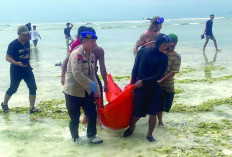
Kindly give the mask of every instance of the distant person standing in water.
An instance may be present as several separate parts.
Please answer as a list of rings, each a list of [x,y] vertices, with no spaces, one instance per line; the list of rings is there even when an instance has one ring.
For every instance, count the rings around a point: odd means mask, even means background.
[[[31,28],[31,23],[27,23],[25,26],[27,27],[29,31],[33,30]]]
[[[64,29],[64,33],[66,41],[67,50],[69,53],[69,45],[70,45],[75,41],[70,34],[70,32],[73,26],[73,24],[69,23],[66,24],[67,28]],[[68,42],[71,40],[71,43]]]
[[[36,96],[36,91],[37,89],[35,80],[34,75],[32,71],[32,66],[31,68],[29,60],[30,58],[30,49],[29,36],[30,36],[28,28],[23,25],[18,27],[18,38],[13,41],[9,44],[6,56],[6,60],[11,63],[10,68],[10,86],[9,88],[6,92],[4,100],[1,104],[2,108],[4,112],[8,112],[9,110],[8,106],[8,102],[13,94],[16,92],[18,88],[21,81],[23,79],[26,83],[29,90],[30,112],[31,113],[38,112],[42,112],[38,109],[34,107]]]
[[[205,43],[203,47],[203,51],[205,51],[206,46],[208,43],[209,39],[213,40],[215,48],[216,48],[216,51],[220,51],[217,46],[217,43],[212,31],[213,23],[214,16],[212,13],[210,16],[210,21],[209,19],[206,23],[206,26],[203,34],[204,34],[206,35],[206,39]]]
[[[164,18],[162,16],[162,18],[158,16],[156,16],[152,18],[150,22],[151,22],[151,23],[148,30],[147,30],[141,35],[139,39],[136,43],[133,50],[134,54],[135,57],[137,54],[138,48],[141,46],[149,47],[148,43],[149,44],[154,45],[154,41],[156,38],[160,33],[160,31],[162,27],[162,23],[164,22]]]
[[[39,37],[41,41],[41,37],[36,29],[36,27],[34,24],[33,28],[34,29],[30,31],[31,37],[35,48],[36,46],[37,48],[38,38]]]

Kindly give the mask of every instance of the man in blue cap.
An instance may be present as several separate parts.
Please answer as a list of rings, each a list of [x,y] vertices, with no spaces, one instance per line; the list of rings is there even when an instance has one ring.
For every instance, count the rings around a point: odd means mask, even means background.
[[[157,81],[160,80],[166,69],[168,64],[168,56],[164,53],[169,45],[170,39],[166,34],[160,34],[156,39],[154,47],[144,48],[140,49],[137,54],[132,72],[132,77],[131,84],[135,84],[134,109],[129,128],[124,132],[123,136],[126,137],[131,136],[134,130],[136,122],[142,117],[144,117],[148,114],[150,115],[148,123],[149,125],[148,132],[146,138],[149,142],[156,141],[152,134],[155,127],[156,121],[156,115],[158,111],[159,104],[160,88]]]
[[[103,140],[96,136],[97,132],[96,125],[96,120],[97,116],[96,109],[96,105],[94,102],[94,97],[100,97],[101,95],[98,83],[96,78],[95,71],[95,57],[93,52],[97,47],[96,41],[98,37],[94,33],[87,31],[81,33],[81,45],[71,53],[68,63],[64,86],[64,91],[66,102],[66,106],[71,120],[69,125],[71,134],[74,142],[79,138],[78,129],[79,127],[80,109],[81,106],[84,110],[87,117],[88,117],[87,136],[89,139],[90,143],[97,144],[102,143]]]

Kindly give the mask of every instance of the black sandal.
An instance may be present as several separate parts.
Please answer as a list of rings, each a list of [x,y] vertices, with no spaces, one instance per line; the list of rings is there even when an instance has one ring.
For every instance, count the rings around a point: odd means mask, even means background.
[[[1,103],[2,109],[5,113],[9,112],[9,108],[8,105],[4,105],[3,102]]]
[[[37,113],[41,112],[41,110],[35,107],[34,107],[31,109],[30,110],[31,115],[33,113]]]

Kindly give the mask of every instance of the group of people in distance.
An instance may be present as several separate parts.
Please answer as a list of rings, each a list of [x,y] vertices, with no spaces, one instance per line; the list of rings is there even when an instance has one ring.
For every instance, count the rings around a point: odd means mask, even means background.
[[[151,19],[149,28],[140,36],[133,49],[135,60],[131,76],[131,85],[135,85],[134,96],[134,108],[129,127],[123,132],[123,137],[128,137],[132,135],[135,129],[136,124],[139,119],[149,114],[148,125],[148,130],[146,138],[149,142],[155,141],[153,134],[157,118],[159,126],[163,127],[163,111],[168,112],[171,108],[175,92],[174,85],[174,75],[179,72],[181,61],[181,56],[175,50],[178,40],[178,36],[174,33],[167,35],[160,33],[164,19],[163,17],[156,16]],[[79,126],[80,108],[82,107],[85,113],[85,119],[84,123],[87,123],[87,135],[90,143],[96,144],[103,143],[102,139],[96,136],[97,132],[96,123],[97,116],[95,99],[99,98],[103,101],[103,91],[108,91],[107,80],[107,73],[105,65],[104,50],[96,44],[98,38],[95,31],[92,27],[81,26],[78,30],[77,38],[74,42],[70,35],[70,31],[74,25],[67,23],[67,27],[64,31],[67,45],[69,47],[69,40],[71,40],[70,53],[64,61],[62,65],[61,82],[64,87],[63,91],[65,96],[67,110],[70,117],[70,122],[69,126],[71,135],[74,142],[79,139],[79,134],[78,130]],[[10,70],[10,87],[6,92],[4,100],[1,105],[4,112],[9,112],[8,103],[11,97],[17,90],[21,80],[25,81],[29,89],[30,113],[41,112],[41,110],[35,107],[36,92],[37,88],[33,72],[29,62],[30,56],[30,34],[33,34],[27,26],[18,26],[18,38],[10,43],[6,55],[6,60],[11,63]],[[215,39],[213,35],[208,34],[210,27],[212,33],[212,16],[211,18],[211,24],[206,24],[206,35],[209,36],[206,40],[208,43],[208,38]],[[104,82],[104,88],[97,74],[98,70],[97,62],[99,62],[101,75]],[[36,27],[32,29],[36,32]]]
[[[36,25],[33,25],[33,29],[31,29],[31,23],[27,23],[25,26],[27,27],[30,32],[30,38],[32,41],[35,48],[37,47],[38,40],[40,37],[40,41],[41,39],[40,33],[39,35],[37,28],[36,30]]]

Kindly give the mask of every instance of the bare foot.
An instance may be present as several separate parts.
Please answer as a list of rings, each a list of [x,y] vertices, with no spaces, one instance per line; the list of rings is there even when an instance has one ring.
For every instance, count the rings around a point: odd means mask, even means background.
[[[159,122],[159,126],[163,128],[164,126],[163,122]]]

